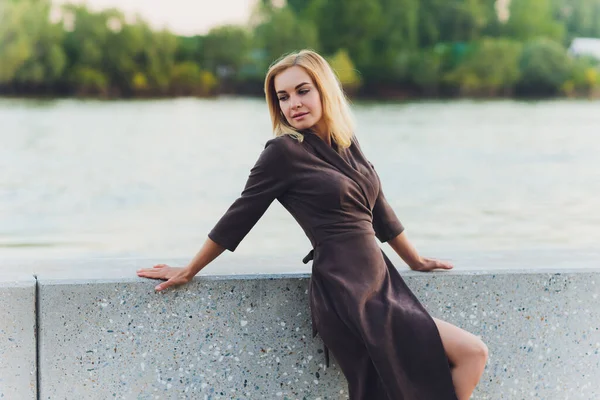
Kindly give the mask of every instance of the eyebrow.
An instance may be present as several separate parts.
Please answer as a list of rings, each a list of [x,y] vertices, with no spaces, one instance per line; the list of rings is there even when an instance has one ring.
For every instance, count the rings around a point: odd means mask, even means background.
[[[308,82],[304,82],[299,84],[294,88],[297,89],[301,87],[301,86],[309,84]],[[277,93],[286,93],[286,91],[284,90],[279,90],[281,91],[277,91]]]

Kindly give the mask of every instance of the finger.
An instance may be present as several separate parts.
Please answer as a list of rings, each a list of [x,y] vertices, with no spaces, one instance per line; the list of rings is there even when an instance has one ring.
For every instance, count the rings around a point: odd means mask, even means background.
[[[164,268],[168,266],[164,264],[159,264],[157,265],[156,265],[151,268],[142,268],[137,270],[137,272],[147,272],[156,271]]]
[[[160,270],[147,269],[145,270],[141,270],[137,272],[137,276],[158,279],[164,279],[165,277],[165,272]]]
[[[162,291],[168,288],[174,284],[174,281],[171,279],[156,286],[155,289],[157,291]]]
[[[453,267],[454,266],[450,263],[446,262],[438,262],[437,268],[448,269],[452,269]]]

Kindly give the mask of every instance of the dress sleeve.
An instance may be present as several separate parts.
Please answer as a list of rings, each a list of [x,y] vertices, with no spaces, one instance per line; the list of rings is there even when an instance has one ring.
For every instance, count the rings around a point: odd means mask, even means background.
[[[243,239],[263,215],[273,201],[284,193],[288,186],[289,178],[288,167],[289,161],[284,153],[285,149],[282,142],[276,138],[268,141],[255,164],[251,169],[244,188],[241,194],[233,203],[209,233],[209,238],[218,244],[233,252]]]
[[[380,184],[380,189],[374,206],[372,211],[373,219],[373,226],[376,236],[382,243],[391,240],[404,231],[404,227],[397,217],[391,206],[389,205],[381,188],[381,181],[377,175]],[[373,164],[369,162],[369,163],[374,170]]]

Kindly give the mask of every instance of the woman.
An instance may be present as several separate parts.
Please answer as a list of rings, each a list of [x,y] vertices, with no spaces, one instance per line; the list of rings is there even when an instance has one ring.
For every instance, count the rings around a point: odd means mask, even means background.
[[[275,198],[292,214],[308,237],[314,247],[303,261],[313,260],[309,297],[314,336],[318,332],[327,348],[331,350],[347,380],[350,399],[387,400],[467,400],[483,372],[487,358],[487,347],[477,337],[446,322],[431,317],[409,289],[376,241],[387,242],[413,270],[422,271],[453,268],[449,263],[420,257],[403,232],[404,228],[385,199],[377,173],[362,152],[355,136],[349,107],[338,80],[326,61],[314,51],[303,50],[286,56],[270,67],[265,80],[265,92],[276,138],[269,140],[250,174],[243,192],[212,229],[202,249],[185,268],[174,268],[163,264],[138,271],[138,276],[167,280],[156,287],[157,291],[189,282],[197,273],[225,250],[234,250]]]

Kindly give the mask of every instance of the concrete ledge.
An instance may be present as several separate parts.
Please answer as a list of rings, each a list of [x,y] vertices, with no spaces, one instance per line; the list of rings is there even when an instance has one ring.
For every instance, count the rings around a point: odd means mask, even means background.
[[[66,283],[40,281],[40,398],[84,399],[92,392],[97,399],[118,398],[220,399],[335,398],[345,391],[345,380],[337,368],[324,369],[321,340],[312,340],[307,298],[308,278],[288,278],[276,279],[243,277],[222,279],[202,277],[183,289],[155,294],[153,282],[134,279],[123,282],[94,282]]]
[[[36,315],[35,311],[36,285],[34,277],[17,275],[8,278],[5,274],[0,282],[0,399],[35,399],[37,391],[36,374]]]
[[[330,368],[325,368],[320,337],[312,339],[307,294],[309,274],[287,275],[201,276],[185,287],[161,293],[154,293],[155,282],[138,278],[59,280],[38,276],[40,398],[205,399],[347,399],[347,385],[333,355]],[[600,397],[600,293],[598,285],[600,270],[587,269],[564,272],[553,270],[452,271],[429,273],[401,272],[408,285],[434,317],[448,321],[482,338],[490,350],[490,359],[473,399],[591,399]]]
[[[597,378],[600,374],[600,271],[588,271],[548,272],[505,271],[501,273],[463,274],[440,274],[411,276],[407,282],[428,309],[432,315],[452,323],[480,337],[488,345],[490,357],[480,384],[474,394],[474,399],[576,399],[587,400],[600,398],[600,383]]]

